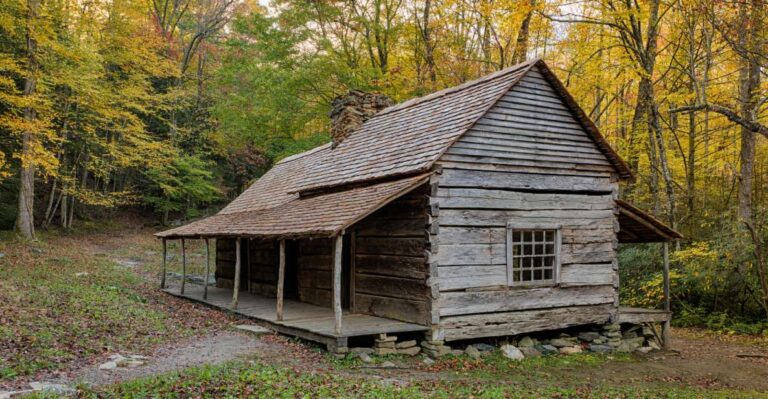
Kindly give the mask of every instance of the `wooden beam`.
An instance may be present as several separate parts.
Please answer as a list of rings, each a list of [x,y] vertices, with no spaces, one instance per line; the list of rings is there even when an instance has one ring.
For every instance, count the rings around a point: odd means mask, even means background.
[[[334,326],[334,330],[337,335],[340,335],[342,331],[342,318],[341,295],[341,274],[342,264],[343,242],[343,233],[341,233],[335,237],[334,250],[333,277],[333,302],[335,321]]]
[[[667,240],[671,239],[672,237],[662,231],[647,221],[640,217],[636,215],[630,211],[620,208],[619,207],[619,212],[624,215],[634,220],[640,224],[655,232],[657,234]]]
[[[278,321],[282,321],[283,319],[284,286],[285,270],[285,240],[280,240],[279,245],[279,268],[278,272],[277,295],[277,302],[276,317]]]
[[[356,261],[355,257],[356,251],[356,235],[354,231],[350,235],[350,251],[350,266],[349,279],[350,277],[349,286],[349,308],[351,313],[355,313],[356,309],[355,298],[355,289]]]
[[[185,240],[183,237],[181,240],[181,245],[182,267],[182,273],[180,293],[183,295],[185,292],[186,270],[186,261],[185,244]]]
[[[235,273],[233,281],[233,292],[232,303],[231,307],[233,311],[237,308],[239,295],[240,284],[241,262],[241,238],[237,237],[235,241],[236,245],[235,246],[236,257],[235,268]]]
[[[167,252],[167,243],[165,238],[163,238],[162,241],[163,250],[162,253],[163,258],[162,263],[162,271],[160,287],[161,289],[165,289],[166,287],[166,274]]]
[[[669,339],[671,318],[671,300],[670,286],[669,247],[668,242],[663,242],[663,285],[664,307],[665,310],[670,316],[664,323],[662,327],[662,344],[665,349],[669,349],[670,345]]]
[[[204,289],[203,298],[207,300],[208,292],[208,282],[210,270],[210,264],[209,243],[209,239],[205,237],[205,253],[206,263],[205,270],[204,285]]]

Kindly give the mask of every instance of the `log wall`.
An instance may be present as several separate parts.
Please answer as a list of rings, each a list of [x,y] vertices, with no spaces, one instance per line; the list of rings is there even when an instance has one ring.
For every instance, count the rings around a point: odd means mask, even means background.
[[[518,334],[533,331],[558,329],[574,325],[606,322],[616,313],[618,305],[618,279],[616,255],[618,225],[614,200],[617,194],[616,176],[612,166],[537,69],[528,74],[440,158],[437,194],[431,199],[431,208],[439,210],[438,221],[435,288],[439,292],[436,306],[439,318],[438,336],[447,340]],[[506,229],[508,222],[557,224],[561,226],[562,245],[560,284],[529,288],[507,286]]]
[[[311,239],[305,239],[299,240],[298,246],[299,250],[298,265],[298,288],[299,300],[316,305],[327,307],[331,307],[333,302],[333,296],[332,287],[333,279],[332,275],[333,255],[333,240],[328,238]]]
[[[248,273],[249,279],[248,290],[252,293],[269,297],[276,297],[276,290],[279,256],[279,243],[275,241],[251,240],[243,240],[247,244],[248,252],[247,261],[249,266]]]
[[[389,318],[426,325],[429,321],[429,288],[427,284],[428,275],[426,251],[427,241],[425,234],[428,202],[427,186],[415,190],[392,202],[355,225],[354,257],[353,272],[354,311]]]
[[[234,275],[236,257],[235,250],[235,240],[219,238],[216,242],[215,270],[216,286],[220,288],[232,288],[232,283]]]

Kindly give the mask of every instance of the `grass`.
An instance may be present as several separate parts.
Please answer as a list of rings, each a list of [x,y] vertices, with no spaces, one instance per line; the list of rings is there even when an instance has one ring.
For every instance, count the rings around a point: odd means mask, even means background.
[[[484,362],[491,368],[511,371],[504,378],[498,377],[491,383],[485,379],[477,377],[474,371],[457,371],[457,378],[410,378],[406,380],[387,378],[365,378],[336,369],[319,373],[303,373],[254,361],[238,361],[216,366],[193,367],[177,373],[170,373],[132,381],[95,390],[80,386],[80,398],[182,398],[186,397],[217,398],[266,397],[272,398],[323,397],[346,398],[445,398],[467,397],[484,398],[731,398],[759,397],[758,393],[740,392],[729,390],[704,390],[696,388],[647,384],[616,387],[595,385],[580,381],[547,379],[531,378],[529,371],[553,371],[567,363],[573,366],[595,367],[608,359],[603,356],[591,356],[551,357],[529,360],[518,363],[491,358]]]
[[[38,242],[23,242],[9,235],[0,236],[0,250],[5,256],[0,259],[0,382],[33,375],[41,371],[65,368],[92,360],[100,355],[118,352],[140,352],[154,345],[194,334],[199,329],[215,325],[217,320],[159,293],[134,271],[118,265],[111,259],[120,253],[113,253],[106,244],[119,238],[105,232],[90,229],[86,232],[60,236],[42,234]],[[158,243],[140,240],[130,252],[141,254]],[[93,252],[101,252],[101,256],[94,256]]]

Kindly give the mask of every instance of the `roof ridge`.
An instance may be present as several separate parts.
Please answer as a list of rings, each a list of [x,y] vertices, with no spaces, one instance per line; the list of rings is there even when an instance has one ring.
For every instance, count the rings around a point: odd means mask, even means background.
[[[373,116],[376,117],[405,109],[415,105],[430,101],[467,88],[482,83],[505,76],[509,74],[530,66],[541,60],[540,58],[536,58],[520,63],[516,64],[490,74],[479,77],[475,79],[422,96],[411,99],[405,101],[391,106],[384,109]]]

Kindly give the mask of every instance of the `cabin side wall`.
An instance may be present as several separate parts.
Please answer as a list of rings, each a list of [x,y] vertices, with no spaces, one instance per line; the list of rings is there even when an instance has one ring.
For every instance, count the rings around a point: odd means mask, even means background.
[[[437,193],[432,199],[432,207],[439,208],[439,221],[436,281],[439,330],[432,335],[448,340],[508,335],[563,328],[575,325],[607,322],[616,314],[618,306],[618,279],[616,255],[618,227],[615,202],[618,188],[613,168],[540,73],[534,69],[495,105],[474,127],[445,153],[438,163],[439,174]],[[560,284],[528,288],[507,285],[507,224],[559,224],[562,238]]]
[[[242,272],[241,289],[257,294],[269,297],[276,297],[276,291],[278,256],[277,242],[271,241],[248,239],[243,239],[241,245],[243,267]],[[235,239],[218,238],[216,242],[216,257],[215,266],[216,286],[222,288],[232,288],[235,271],[236,256],[235,251]]]
[[[352,267],[354,277],[352,290],[354,294],[353,305],[354,312],[362,313],[425,325],[429,323],[429,289],[427,285],[428,273],[426,252],[427,244],[425,229],[427,223],[428,189],[426,184],[397,199],[356,224],[352,229],[354,236],[353,248],[354,260]]]
[[[232,288],[236,260],[235,245],[235,239],[228,239],[220,238],[215,240],[216,245],[215,246],[215,268],[216,286],[220,288]]]
[[[298,293],[300,301],[326,307],[332,307],[333,299],[333,293],[332,289],[333,279],[332,273],[333,257],[333,240],[328,238],[318,238],[316,239],[301,239],[298,243],[299,252],[298,257]]]

